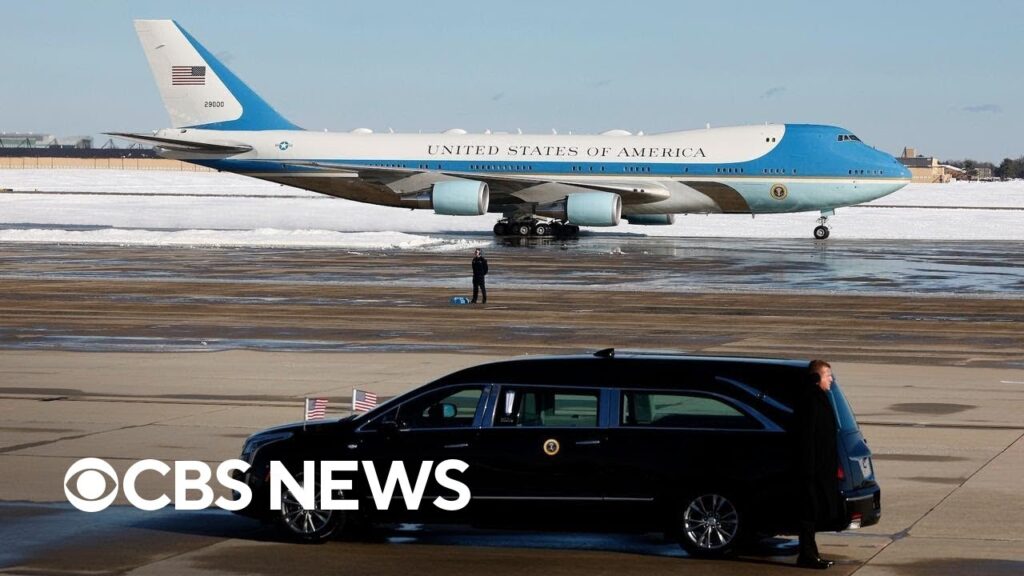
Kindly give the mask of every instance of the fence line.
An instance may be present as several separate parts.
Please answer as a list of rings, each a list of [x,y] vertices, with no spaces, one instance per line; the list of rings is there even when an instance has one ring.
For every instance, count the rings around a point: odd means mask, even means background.
[[[158,170],[204,172],[213,171],[209,168],[171,159],[143,158],[73,158],[51,157],[0,157],[0,169],[104,169],[127,170]]]

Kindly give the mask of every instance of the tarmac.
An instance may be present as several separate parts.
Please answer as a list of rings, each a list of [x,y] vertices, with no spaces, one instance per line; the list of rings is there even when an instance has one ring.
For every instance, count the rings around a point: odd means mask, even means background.
[[[380,528],[364,539],[307,546],[277,542],[273,529],[220,510],[140,512],[120,499],[109,509],[92,515],[72,509],[63,492],[64,472],[79,457],[104,457],[120,471],[139,458],[217,462],[238,456],[244,437],[261,428],[300,419],[304,396],[327,396],[329,415],[344,415],[354,386],[389,397],[465,366],[526,353],[577,352],[612,346],[709,354],[828,358],[850,400],[872,449],[883,496],[883,518],[875,527],[818,537],[824,556],[839,560],[829,574],[1021,574],[1024,568],[1024,335],[1024,301],[1012,291],[899,295],[846,289],[630,290],[621,283],[681,271],[677,255],[636,260],[584,249],[562,259],[560,248],[489,253],[498,279],[536,278],[534,285],[493,281],[487,306],[449,306],[469,255],[436,253],[364,254],[303,250],[277,251],[95,247],[4,247],[0,254],[0,529],[0,574],[258,574],[339,572],[349,574],[623,574],[794,574],[793,542],[782,538],[728,561],[694,560],[656,534],[569,534],[408,525]],[[145,494],[169,488],[156,475],[142,488]],[[567,270],[590,276],[589,282],[563,282]]]

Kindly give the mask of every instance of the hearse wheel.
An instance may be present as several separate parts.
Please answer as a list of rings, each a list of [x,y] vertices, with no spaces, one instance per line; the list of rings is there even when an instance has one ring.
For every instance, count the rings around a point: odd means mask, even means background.
[[[702,491],[682,500],[678,511],[677,524],[679,543],[690,555],[708,558],[725,557],[735,552],[745,530],[744,519],[734,499],[717,491]]]
[[[330,539],[341,531],[346,525],[347,515],[346,511],[336,510],[319,510],[321,502],[320,485],[317,481],[315,488],[315,509],[306,510],[287,487],[282,487],[282,498],[280,514],[280,525],[291,539],[307,543],[323,543]],[[335,500],[343,498],[343,494],[338,490],[334,495]],[[301,483],[302,479],[301,474],[295,477]]]

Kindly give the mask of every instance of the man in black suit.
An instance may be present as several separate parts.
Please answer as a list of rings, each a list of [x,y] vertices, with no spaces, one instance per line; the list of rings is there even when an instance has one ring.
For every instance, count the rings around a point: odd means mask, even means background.
[[[831,366],[823,360],[814,360],[809,364],[807,381],[801,384],[794,412],[795,430],[797,486],[800,492],[799,513],[800,528],[798,566],[824,570],[835,563],[820,558],[815,539],[815,532],[819,530],[834,530],[839,513],[839,500],[837,438],[837,425],[835,413],[828,393],[833,381]]]
[[[482,295],[482,303],[487,304],[487,295],[485,283],[485,277],[488,272],[488,267],[487,260],[482,256],[482,252],[479,248],[475,250],[475,256],[472,261],[473,283],[473,294],[472,303],[476,304],[478,296],[478,290]]]

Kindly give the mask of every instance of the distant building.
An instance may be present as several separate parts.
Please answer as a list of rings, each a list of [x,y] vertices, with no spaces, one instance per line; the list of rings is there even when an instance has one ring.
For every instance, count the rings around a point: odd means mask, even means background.
[[[36,149],[49,148],[72,149],[91,149],[93,145],[92,137],[84,136],[58,137],[50,134],[28,133],[12,133],[0,132],[0,148],[31,148]]]
[[[912,175],[912,183],[946,183],[954,179],[964,178],[964,170],[953,166],[942,164],[934,157],[928,157],[917,154],[915,148],[905,147],[901,156],[897,159],[908,168]]]
[[[986,166],[979,166],[975,168],[975,179],[980,180],[994,180],[993,168]]]

